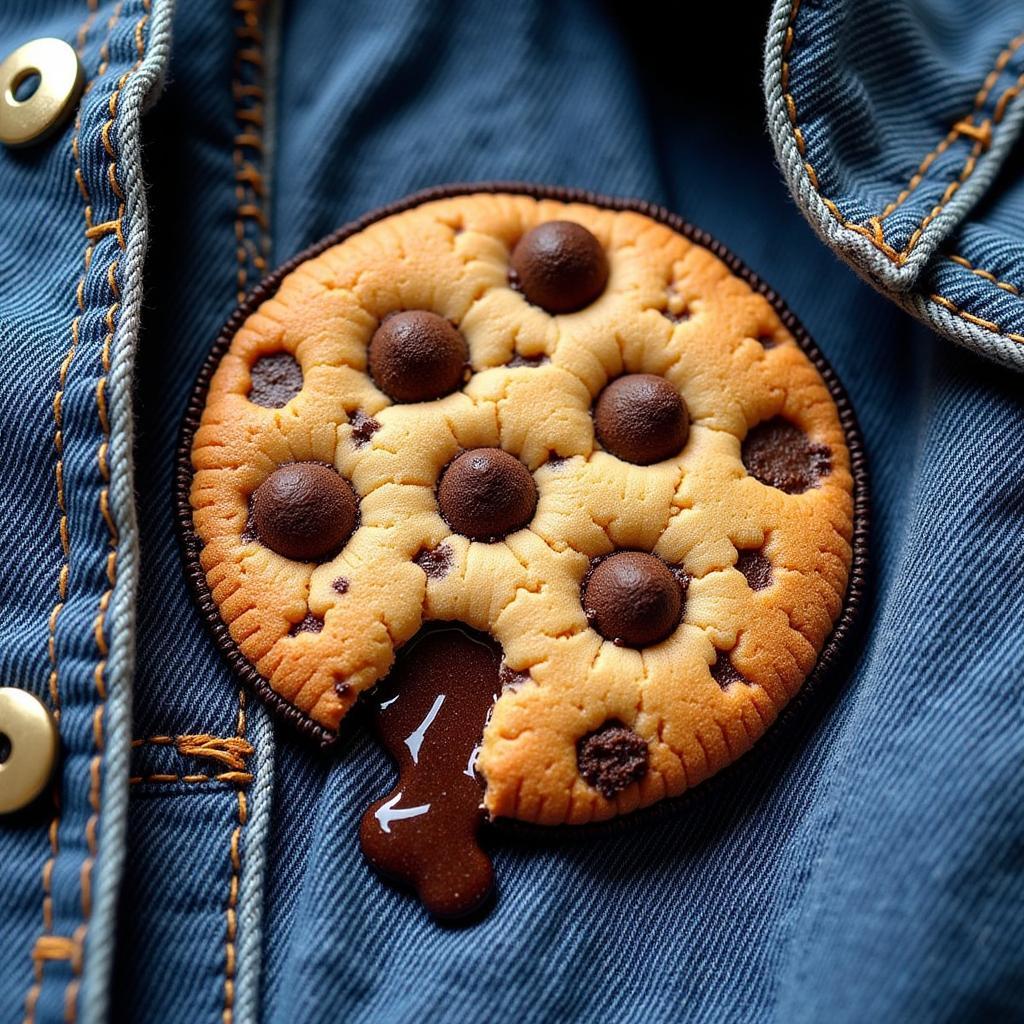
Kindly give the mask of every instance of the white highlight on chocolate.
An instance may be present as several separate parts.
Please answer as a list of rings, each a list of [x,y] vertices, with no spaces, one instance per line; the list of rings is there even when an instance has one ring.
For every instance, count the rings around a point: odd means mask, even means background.
[[[472,779],[475,779],[475,764],[482,746],[478,744],[472,750],[466,768],[463,773]]]
[[[410,752],[414,764],[418,762],[418,755],[427,730],[436,717],[446,697],[446,694],[438,694],[429,712],[414,732],[404,741]]]
[[[420,805],[410,808],[395,808],[403,793],[399,793],[375,811],[375,816],[383,832],[391,834],[390,822],[410,818],[425,814],[430,810],[431,804]]]

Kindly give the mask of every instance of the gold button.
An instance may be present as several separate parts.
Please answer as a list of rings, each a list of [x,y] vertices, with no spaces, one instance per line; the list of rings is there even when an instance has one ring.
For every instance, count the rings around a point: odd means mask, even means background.
[[[0,815],[19,810],[31,803],[45,788],[52,774],[57,757],[59,742],[56,724],[47,707],[36,697],[27,691],[16,688],[0,688]]]
[[[75,50],[63,40],[55,38],[40,38],[24,44],[8,56],[0,66],[0,142],[13,147],[24,146],[43,139],[61,126],[73,110],[83,87],[84,79],[82,67]],[[23,99],[17,99],[18,90],[34,78],[38,79],[35,90]]]

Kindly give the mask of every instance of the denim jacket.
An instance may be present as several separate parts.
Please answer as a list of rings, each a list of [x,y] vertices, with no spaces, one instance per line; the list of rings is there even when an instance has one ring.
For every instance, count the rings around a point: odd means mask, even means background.
[[[1024,708],[1024,486],[1018,453],[1024,430],[1024,12],[1018,0],[778,0],[770,12],[640,4],[233,0],[215,4],[148,0],[9,0],[0,7],[0,51],[41,36],[62,38],[77,50],[87,80],[77,112],[58,134],[29,148],[0,150],[0,398],[0,683],[41,696],[58,722],[61,751],[53,792],[0,824],[0,1021],[569,1021],[811,1021],[1024,1019],[1024,815],[1021,786]],[[489,917],[462,930],[437,926],[405,895],[381,884],[362,860],[356,836],[360,814],[394,776],[385,753],[362,733],[329,759],[273,720],[219,656],[188,593],[173,528],[174,451],[190,390],[218,331],[240,299],[273,267],[359,214],[427,185],[500,178],[570,185],[660,202],[719,237],[789,301],[847,385],[872,462],[874,591],[865,628],[839,686],[805,701],[732,771],[656,822],[596,837],[495,839],[500,896]]]

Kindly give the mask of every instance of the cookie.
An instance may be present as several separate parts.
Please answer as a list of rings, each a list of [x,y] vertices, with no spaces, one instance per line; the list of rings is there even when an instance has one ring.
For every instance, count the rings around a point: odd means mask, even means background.
[[[491,881],[473,839],[482,819],[574,826],[606,820],[681,794],[736,760],[755,743],[845,634],[860,590],[866,531],[866,477],[852,412],[829,367],[781,302],[716,242],[655,207],[554,190],[498,187],[476,191],[440,190],[373,215],[313,248],[268,280],[230,321],[199,383],[185,423],[178,496],[190,575],[219,642],[240,672],[272,706],[327,746],[362,693],[402,771],[398,788],[368,811],[362,826],[363,849],[383,873],[404,878],[443,917],[479,906]],[[457,813],[444,819],[440,778],[461,787]],[[459,856],[437,858],[441,833],[458,835]],[[447,666],[465,663],[469,698]]]

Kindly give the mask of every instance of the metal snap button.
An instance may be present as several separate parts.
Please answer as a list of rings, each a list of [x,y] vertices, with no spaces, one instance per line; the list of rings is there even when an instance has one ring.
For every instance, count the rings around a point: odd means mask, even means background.
[[[83,70],[76,51],[63,40],[55,38],[38,38],[18,47],[0,65],[0,142],[12,147],[24,146],[39,141],[52,133],[61,126],[74,108],[84,84]]]
[[[45,788],[53,772],[57,757],[59,741],[56,723],[46,706],[33,694],[18,688],[0,688],[0,815],[19,810],[31,803]]]

